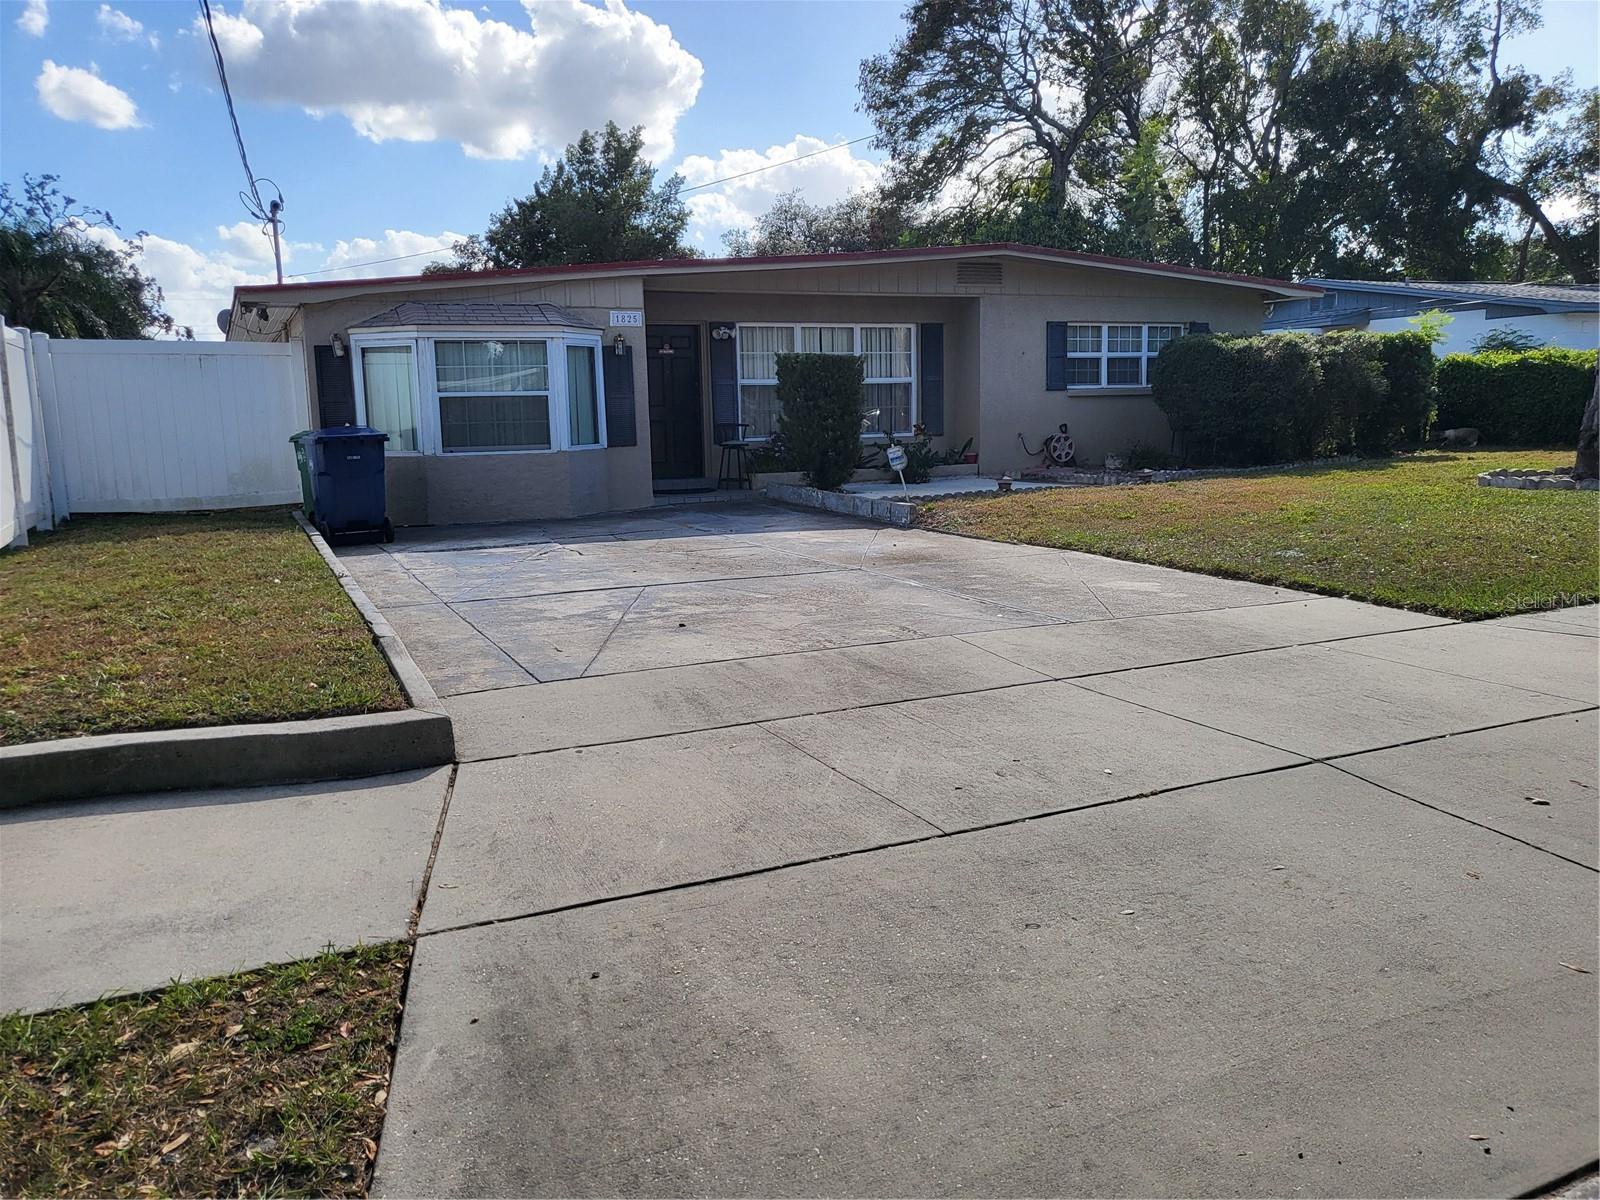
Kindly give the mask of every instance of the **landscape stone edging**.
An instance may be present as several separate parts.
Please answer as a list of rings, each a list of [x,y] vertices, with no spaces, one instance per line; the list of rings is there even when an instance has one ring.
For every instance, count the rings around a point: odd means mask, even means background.
[[[904,529],[910,525],[916,508],[916,503],[825,490],[798,484],[773,484],[766,485],[764,490],[768,500],[884,522]]]
[[[98,735],[0,747],[0,810],[35,803],[183,789],[254,786],[352,778],[445,765],[455,760],[452,720],[400,639],[316,532],[297,511],[294,515],[363,618],[412,707],[408,710],[301,720]]]
[[[1522,490],[1600,490],[1600,481],[1590,479],[1581,481],[1576,480],[1569,469],[1537,469],[1533,468],[1513,469],[1502,468],[1477,474],[1477,485]]]

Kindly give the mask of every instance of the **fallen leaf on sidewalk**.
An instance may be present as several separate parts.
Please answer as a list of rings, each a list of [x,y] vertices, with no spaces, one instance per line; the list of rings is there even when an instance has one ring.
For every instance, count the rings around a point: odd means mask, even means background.
[[[1593,973],[1588,968],[1562,961],[1558,964],[1570,970],[1578,973],[1589,974]]]
[[[1546,799],[1529,795],[1524,798],[1535,806],[1549,806],[1551,802]]]
[[[1469,1140],[1478,1141],[1484,1141],[1488,1140],[1488,1135],[1476,1134],[1469,1134],[1467,1136]]]

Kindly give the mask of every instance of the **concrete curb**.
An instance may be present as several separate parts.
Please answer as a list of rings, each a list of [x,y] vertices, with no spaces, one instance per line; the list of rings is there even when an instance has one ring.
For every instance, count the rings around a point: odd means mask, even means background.
[[[798,484],[769,484],[765,489],[766,498],[776,502],[822,510],[886,523],[901,528],[906,528],[911,524],[916,508],[914,503],[823,490]]]
[[[303,720],[102,735],[0,747],[0,810],[31,803],[183,789],[318,781],[376,775],[447,764],[455,760],[454,725],[399,637],[318,534],[297,511],[295,517],[360,613],[412,706],[411,710]]]

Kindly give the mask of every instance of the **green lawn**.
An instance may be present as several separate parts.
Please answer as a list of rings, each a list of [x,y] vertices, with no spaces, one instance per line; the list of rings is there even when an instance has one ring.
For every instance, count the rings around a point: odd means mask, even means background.
[[[56,532],[32,535],[29,547],[0,553],[0,744],[110,732],[316,717],[402,708],[403,696],[358,612],[286,509],[179,515],[78,517]]]
[[[34,1015],[0,1016],[0,1194],[8,1196],[136,1196],[297,1195],[364,1196],[385,1108],[409,945],[393,943],[227,977],[175,984],[163,990]]]
[[[1427,452],[1395,460],[1127,487],[1038,490],[1004,496],[936,501],[921,509],[917,523],[926,528],[1005,541],[1059,547],[1326,593],[1462,618],[1478,618],[1596,601],[1600,587],[1600,494],[1482,488],[1474,482],[1477,472],[1502,467],[1571,466],[1571,451],[1483,451],[1458,453]]]

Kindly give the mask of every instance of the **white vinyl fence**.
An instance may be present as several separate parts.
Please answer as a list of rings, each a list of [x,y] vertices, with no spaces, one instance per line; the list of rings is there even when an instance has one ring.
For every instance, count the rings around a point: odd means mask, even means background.
[[[5,328],[4,444],[10,450],[0,468],[0,547],[24,541],[27,528],[49,528],[73,513],[175,511],[286,504],[301,498],[290,435],[311,424],[301,343],[215,343],[52,339]]]

